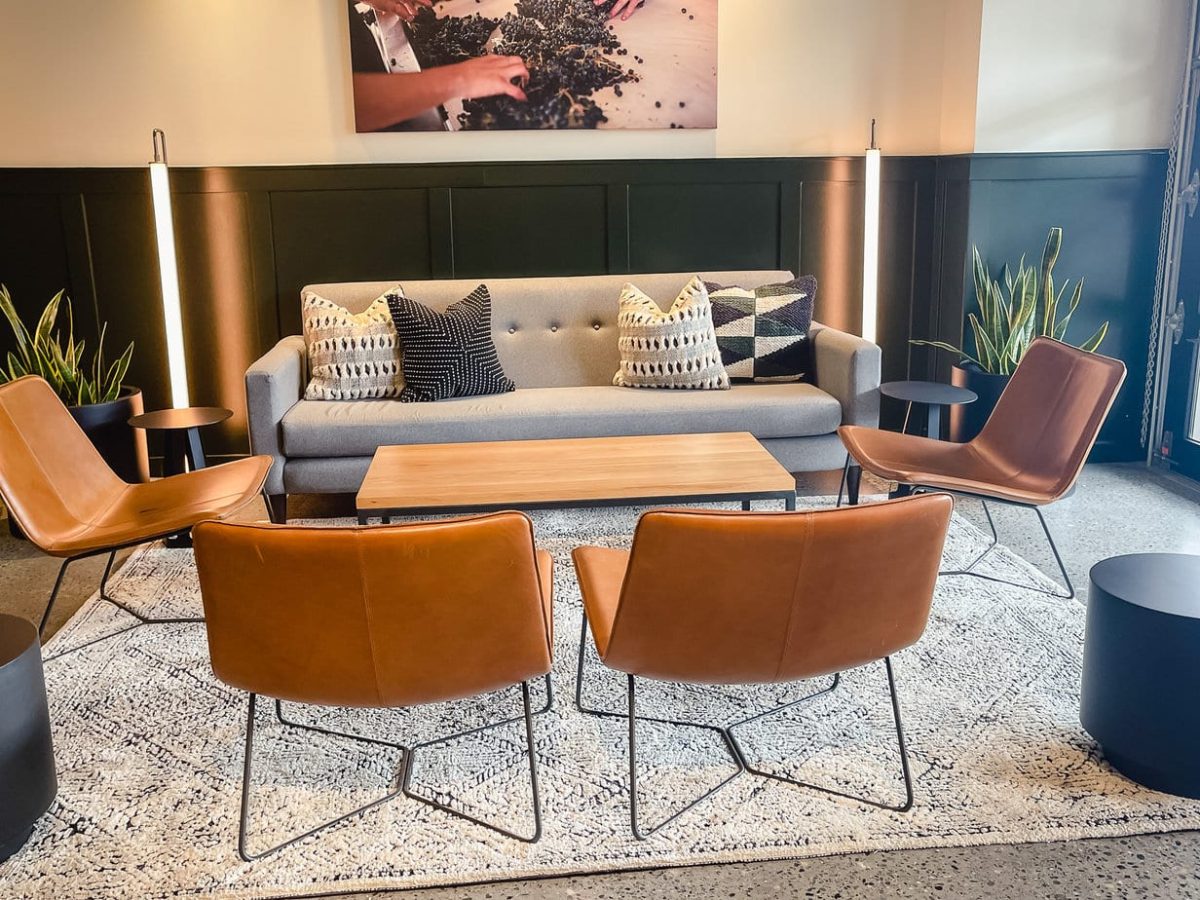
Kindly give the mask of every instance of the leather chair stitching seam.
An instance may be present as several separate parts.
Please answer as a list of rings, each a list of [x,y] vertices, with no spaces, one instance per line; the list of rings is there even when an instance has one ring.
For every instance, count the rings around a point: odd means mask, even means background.
[[[803,582],[809,559],[813,533],[815,528],[814,516],[805,514],[803,540],[799,553],[789,609],[774,675],[774,681],[779,681],[785,659],[792,643],[792,624],[799,601],[798,588]]]

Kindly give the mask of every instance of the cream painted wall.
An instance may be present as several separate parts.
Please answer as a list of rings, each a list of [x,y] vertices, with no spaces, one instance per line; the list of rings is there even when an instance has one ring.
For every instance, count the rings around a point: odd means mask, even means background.
[[[975,150],[981,152],[1077,151],[1162,148],[1170,145],[1174,113],[1185,60],[1190,0],[985,0],[980,44]]]
[[[867,143],[869,118],[878,117],[880,142],[890,154],[917,154],[971,150],[975,77],[981,0],[720,0],[718,131],[678,131],[356,135],[353,129],[343,0],[207,0],[187,4],[162,0],[105,0],[86,9],[4,0],[0,4],[0,95],[4,136],[0,143],[0,166],[116,166],[141,164],[149,157],[152,127],[168,131],[172,163],[186,165],[286,164],[426,161],[858,154]]]

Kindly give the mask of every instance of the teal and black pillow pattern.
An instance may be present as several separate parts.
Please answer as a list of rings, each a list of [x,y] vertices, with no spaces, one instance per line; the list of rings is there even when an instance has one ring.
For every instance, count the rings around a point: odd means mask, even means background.
[[[814,276],[803,276],[789,282],[765,285],[753,289],[706,283],[712,309],[712,316],[723,364],[731,381],[765,383],[811,381],[812,359],[809,332],[812,323],[817,281]]]

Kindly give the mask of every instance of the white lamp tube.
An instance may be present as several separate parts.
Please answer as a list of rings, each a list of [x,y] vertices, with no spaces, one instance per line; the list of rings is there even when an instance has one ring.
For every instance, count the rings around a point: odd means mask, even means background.
[[[183,337],[179,284],[168,170],[165,151],[165,137],[156,129],[154,136],[155,160],[149,164],[161,283],[161,289],[169,372],[171,406],[177,408],[190,406],[187,371]]]
[[[881,151],[875,147],[872,137],[872,147],[866,151],[865,164],[864,252],[863,260],[862,337],[873,343],[877,342],[879,242]]]

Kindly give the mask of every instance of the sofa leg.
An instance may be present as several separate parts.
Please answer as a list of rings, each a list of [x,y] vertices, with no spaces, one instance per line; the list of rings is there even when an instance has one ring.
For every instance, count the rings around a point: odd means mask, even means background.
[[[275,524],[287,524],[287,497],[286,493],[276,494],[268,494],[264,493],[263,497],[266,504],[270,521]]]
[[[857,505],[859,502],[859,497],[862,473],[861,465],[852,464],[847,468],[846,477],[847,497],[849,505]]]

